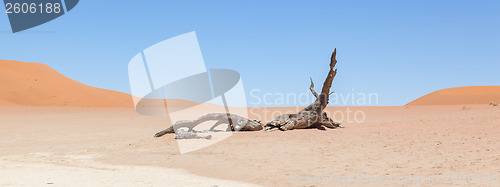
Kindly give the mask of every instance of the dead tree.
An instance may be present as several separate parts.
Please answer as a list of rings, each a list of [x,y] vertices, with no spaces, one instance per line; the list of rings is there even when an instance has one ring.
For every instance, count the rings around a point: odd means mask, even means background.
[[[188,128],[188,131],[193,131],[193,128],[206,121],[218,121],[208,130],[213,131],[218,126],[224,124],[228,124],[228,130],[236,131],[241,130],[241,131],[276,130],[287,131],[285,130],[312,128],[321,128],[325,127],[330,128],[334,128],[341,127],[339,123],[332,120],[324,111],[329,101],[329,96],[334,92],[330,92],[333,80],[336,75],[337,71],[335,67],[337,62],[336,57],[336,48],[332,53],[329,67],[329,71],[322,88],[321,93],[318,94],[314,89],[314,84],[312,80],[309,88],[316,100],[308,106],[301,110],[295,114],[286,114],[278,116],[264,124],[259,121],[246,119],[247,118],[227,113],[212,113],[204,115],[195,120],[182,120],[175,123],[170,127],[155,134],[155,137],[159,137],[169,133],[175,133],[177,128]]]

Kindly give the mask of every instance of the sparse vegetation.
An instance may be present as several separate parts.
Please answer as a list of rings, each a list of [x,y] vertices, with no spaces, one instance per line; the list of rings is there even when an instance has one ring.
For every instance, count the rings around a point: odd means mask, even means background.
[[[473,107],[469,106],[466,105],[462,107],[462,110],[469,110]]]
[[[488,105],[497,106],[500,104],[500,102],[490,102],[490,104]]]

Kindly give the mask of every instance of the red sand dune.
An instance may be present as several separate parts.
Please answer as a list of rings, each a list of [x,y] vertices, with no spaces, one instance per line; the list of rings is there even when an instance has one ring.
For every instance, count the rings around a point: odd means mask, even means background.
[[[66,106],[89,107],[133,107],[132,97],[128,94],[115,91],[97,88],[86,85],[71,79],[63,75],[46,65],[41,63],[31,63],[7,60],[0,60],[0,105],[39,106]]]
[[[133,103],[131,95],[125,93],[92,87],[71,79],[63,75],[46,65],[41,63],[31,63],[8,60],[0,60],[0,105],[15,106],[59,106],[94,107],[133,107]],[[500,86],[470,86],[464,87],[450,88],[436,91],[421,97],[405,105],[405,106],[424,105],[452,105],[475,104],[488,104],[492,102],[500,102]],[[169,106],[191,106],[196,104],[189,101],[179,100],[169,100]]]
[[[421,97],[405,105],[405,106],[426,105],[452,105],[475,104],[488,104],[492,102],[500,102],[500,86],[470,86],[466,87],[460,87],[444,89],[436,91]]]

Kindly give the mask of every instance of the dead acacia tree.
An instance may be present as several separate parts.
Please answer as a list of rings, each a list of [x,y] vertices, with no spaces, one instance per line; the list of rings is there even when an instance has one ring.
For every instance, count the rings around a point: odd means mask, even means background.
[[[228,130],[236,131],[239,130],[244,131],[273,130],[285,130],[312,128],[321,128],[325,127],[330,128],[334,128],[341,127],[339,123],[332,120],[324,111],[329,101],[329,96],[334,92],[330,92],[333,80],[336,75],[337,71],[335,67],[337,62],[336,57],[336,48],[332,53],[329,67],[329,71],[323,85],[321,92],[318,94],[314,89],[314,84],[312,80],[309,88],[316,100],[308,106],[294,114],[286,114],[278,116],[268,122],[263,124],[260,121],[252,120],[234,114],[224,113],[212,113],[204,115],[195,120],[182,120],[175,123],[170,127],[155,134],[155,137],[159,137],[169,133],[175,133],[178,128],[188,128],[188,131],[193,131],[193,128],[202,123],[208,121],[218,121],[208,130],[213,131],[218,126],[224,124],[228,124]],[[181,134],[176,134],[181,138],[186,138]]]

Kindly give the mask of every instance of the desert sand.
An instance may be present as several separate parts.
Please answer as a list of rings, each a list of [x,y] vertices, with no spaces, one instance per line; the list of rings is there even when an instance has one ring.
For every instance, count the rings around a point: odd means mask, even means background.
[[[43,185],[64,186],[233,186],[327,186],[336,185],[347,186],[392,184],[396,186],[407,185],[421,186],[451,183],[498,186],[500,169],[500,108],[487,104],[499,94],[497,87],[476,87],[448,89],[429,94],[405,106],[375,107],[329,107],[326,111],[336,120],[340,121],[345,128],[320,130],[316,129],[264,132],[236,132],[217,143],[192,152],[181,154],[179,146],[183,140],[175,140],[173,133],[157,139],[153,137],[155,133],[168,127],[170,118],[139,115],[132,106],[132,96],[124,93],[91,87],[73,80],[42,64],[1,60],[0,66],[0,186],[39,186]],[[197,114],[189,112],[178,112],[176,117],[194,119],[200,113],[224,111],[224,107],[177,100],[167,100],[172,111],[187,107],[198,110]],[[295,112],[303,107],[275,107],[271,108],[248,108],[249,118],[264,121],[281,114]],[[481,98],[480,105],[470,98]],[[234,111],[242,112],[240,108]]]
[[[362,173],[372,176],[421,176],[438,175],[445,178],[450,173],[500,173],[500,147],[499,143],[500,125],[500,108],[486,105],[470,105],[466,107],[460,106],[366,107],[349,107],[353,111],[362,111],[367,115],[362,123],[343,121],[345,128],[321,130],[316,129],[264,132],[238,132],[217,144],[186,154],[180,154],[174,135],[167,135],[161,138],[152,138],[155,132],[167,127],[164,117],[151,117],[138,115],[132,109],[120,108],[27,107],[9,106],[0,107],[0,161],[2,165],[1,176],[0,185],[38,185],[51,184],[64,186],[69,184],[146,185],[184,186],[189,185],[212,186],[256,185],[269,186],[314,186],[330,185],[338,183],[308,183],[303,177],[301,181],[297,176],[315,176],[329,174],[333,176],[347,176]],[[256,111],[292,111],[298,108],[261,108],[253,110],[250,117],[256,119],[265,115]],[[330,107],[328,112],[346,111],[348,107]],[[358,185],[366,182],[361,180],[356,183],[339,183],[343,185]],[[424,182],[415,185],[427,185],[427,177]]]
[[[468,87],[463,87],[449,88],[440,90],[430,93],[415,100],[405,105],[407,106],[428,105],[453,105],[476,104],[483,104],[496,103],[500,103],[500,86],[466,86]]]

